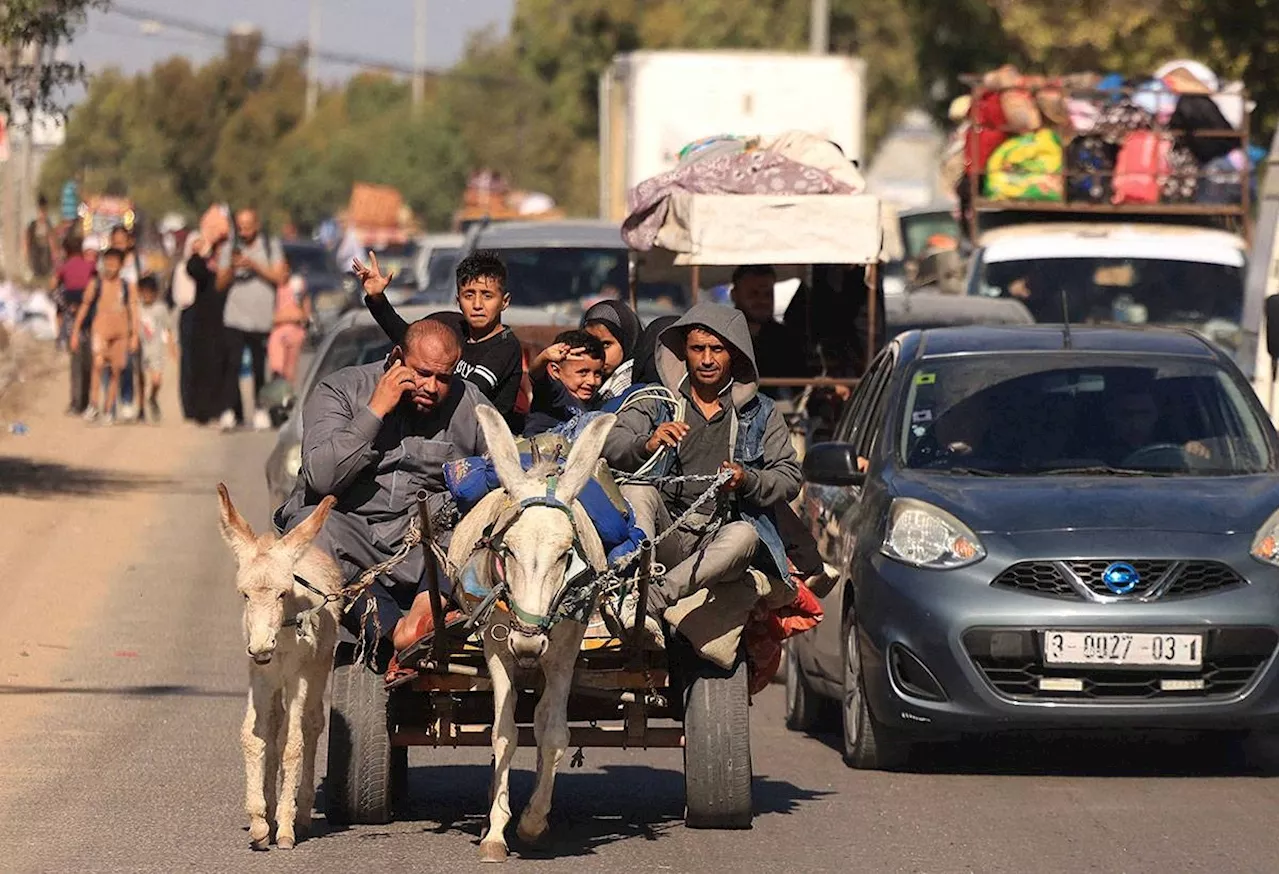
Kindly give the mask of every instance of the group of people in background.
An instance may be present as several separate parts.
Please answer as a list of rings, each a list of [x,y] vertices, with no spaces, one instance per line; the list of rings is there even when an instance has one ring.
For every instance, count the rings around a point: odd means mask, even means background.
[[[108,425],[120,420],[160,420],[160,390],[169,361],[178,363],[182,417],[195,423],[229,430],[248,424],[261,431],[271,427],[270,415],[257,401],[270,378],[294,381],[311,311],[301,278],[291,276],[279,241],[265,234],[255,210],[243,209],[232,218],[225,206],[212,207],[201,219],[199,227],[181,237],[176,262],[166,275],[145,269],[131,228],[113,227],[105,243],[96,235],[82,235],[74,223],[61,241],[61,252],[55,257],[55,236],[43,200],[24,240],[29,268],[38,278],[46,277],[56,306],[58,344],[70,353],[71,391],[68,413]],[[252,374],[254,407],[246,412],[241,401],[241,364],[246,357]]]
[[[63,237],[61,258],[45,260],[34,252],[43,252],[43,244],[28,249],[29,263],[34,274],[40,267],[50,271],[49,286],[56,306],[58,344],[70,352],[70,414],[112,425],[118,418],[160,419],[159,393],[168,360],[176,358],[177,348],[168,304],[162,299],[157,277],[143,269],[134,234],[122,225],[112,228],[105,244],[95,235],[82,236],[74,231]],[[40,215],[45,216],[45,203],[40,203]]]
[[[232,218],[227,210],[217,206],[206,212],[197,231],[188,237],[174,283],[181,293],[180,333],[184,346],[181,392],[187,417],[199,424],[215,423],[225,431],[250,423],[257,431],[271,428],[269,413],[259,401],[269,377],[293,382],[310,315],[309,299],[301,279],[291,276],[280,242],[263,231],[259,215],[252,209],[242,209]],[[241,365],[247,354],[250,364],[254,409],[247,415],[240,394]]]

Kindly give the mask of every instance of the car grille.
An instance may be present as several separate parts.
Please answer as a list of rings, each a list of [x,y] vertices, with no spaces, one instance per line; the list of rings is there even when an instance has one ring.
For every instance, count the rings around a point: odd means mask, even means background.
[[[1141,598],[1146,597],[1172,598],[1204,594],[1246,584],[1246,580],[1226,565],[1214,561],[1133,560],[1126,562],[1138,572],[1141,583],[1131,592],[1119,597],[1106,586],[1102,576],[1113,560],[1069,560],[1065,561],[1032,561],[1015,564],[998,575],[991,585],[996,587],[1055,597],[1083,600],[1086,596],[1077,585],[1076,581],[1095,594],[1107,597]]]
[[[1017,700],[1100,702],[1228,698],[1239,694],[1247,688],[1275,651],[1277,634],[1271,629],[1222,629],[1210,631],[1206,637],[1205,660],[1200,669],[1186,671],[1045,665],[1040,658],[1039,631],[1011,630],[1024,638],[1020,653],[1008,653],[1008,643],[1003,644],[1006,654],[995,654],[991,645],[993,634],[1009,635],[1009,628],[996,631],[975,630],[965,634],[964,643],[970,658],[990,685],[1001,697]],[[1048,678],[1062,678],[1082,681],[1079,691],[1047,690],[1041,688],[1041,681]],[[1203,680],[1203,688],[1171,691],[1162,688],[1161,680]]]

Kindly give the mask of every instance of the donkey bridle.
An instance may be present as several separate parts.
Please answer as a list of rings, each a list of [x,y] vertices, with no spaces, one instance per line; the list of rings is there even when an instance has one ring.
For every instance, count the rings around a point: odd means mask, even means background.
[[[500,559],[508,555],[502,538],[527,508],[542,507],[560,510],[568,518],[573,534],[572,548],[585,558],[572,508],[554,495],[558,480],[556,475],[547,476],[546,494],[521,500],[515,510],[495,532],[496,519],[486,528],[477,544],[477,548],[487,549]],[[588,584],[595,579],[595,571],[589,568],[585,571],[566,581],[551,604],[547,615],[531,613],[518,606],[505,588],[505,584],[500,583],[504,590],[497,597],[510,615],[510,628],[527,635],[547,634],[559,617],[559,610],[567,594],[585,577]]]

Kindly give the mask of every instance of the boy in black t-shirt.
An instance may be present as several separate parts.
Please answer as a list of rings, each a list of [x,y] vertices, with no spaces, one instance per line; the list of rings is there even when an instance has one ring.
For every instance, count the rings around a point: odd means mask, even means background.
[[[600,340],[583,330],[564,331],[534,359],[530,366],[532,385],[532,398],[530,410],[524,429],[524,436],[529,437],[549,431],[581,414],[597,409],[606,353]]]
[[[514,334],[501,323],[501,315],[511,303],[505,287],[507,275],[505,266],[494,252],[477,250],[462,260],[456,271],[457,302],[465,323],[465,343],[455,374],[474,383],[516,430],[514,413],[523,373],[521,344]],[[393,342],[402,343],[407,325],[383,294],[392,277],[381,275],[375,254],[370,252],[370,264],[366,266],[357,260],[353,262],[353,271],[362,282],[366,293],[365,304],[379,325]]]

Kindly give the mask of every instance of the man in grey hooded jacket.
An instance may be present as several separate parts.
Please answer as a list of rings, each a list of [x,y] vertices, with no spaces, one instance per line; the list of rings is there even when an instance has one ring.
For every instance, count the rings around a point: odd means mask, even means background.
[[[326,494],[339,499],[316,542],[333,556],[347,579],[394,554],[402,544],[415,511],[417,491],[426,489],[433,514],[448,500],[442,466],[450,460],[483,454],[487,450],[475,411],[478,405],[490,403],[473,384],[452,375],[462,350],[455,332],[442,322],[426,319],[409,325],[403,345],[395,348],[386,362],[346,367],[318,383],[303,412],[302,467],[292,496],[273,516],[278,531],[288,531],[305,519]],[[414,549],[360,597],[373,599],[377,620],[360,627],[366,604],[357,602],[345,615],[350,632],[364,635],[372,650],[379,635],[399,650],[425,633],[421,622],[432,614],[424,580],[425,562],[422,549]],[[447,547],[447,534],[438,538]]]
[[[719,495],[660,545],[658,559],[668,568],[660,585],[650,587],[646,615],[656,618],[681,599],[704,587],[743,580],[748,567],[755,563],[770,576],[789,581],[785,552],[769,507],[793,499],[800,489],[801,472],[785,421],[770,399],[757,391],[758,374],[748,324],[739,310],[715,304],[698,304],[659,335],[657,369],[664,386],[683,401],[684,414],[672,422],[668,406],[654,401],[635,403],[620,414],[603,452],[612,467],[634,472],[660,449],[666,457],[659,468],[670,476],[711,476],[726,468],[732,472]],[[661,486],[632,486],[625,489],[640,528],[651,536],[667,529],[708,487],[705,481]],[[623,620],[630,624],[636,605],[624,603]]]

